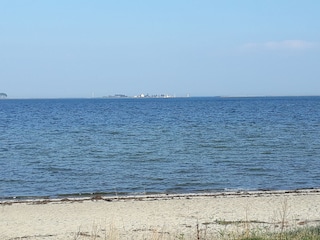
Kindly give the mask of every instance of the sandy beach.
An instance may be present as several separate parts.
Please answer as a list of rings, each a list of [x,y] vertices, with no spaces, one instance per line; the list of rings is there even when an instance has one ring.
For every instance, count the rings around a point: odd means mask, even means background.
[[[310,190],[280,191],[230,192],[225,193],[168,195],[156,195],[116,197],[105,197],[97,196],[90,198],[44,199],[19,201],[9,200],[0,202],[0,239],[43,239],[47,240],[60,239],[180,239],[196,239],[197,235],[204,234],[218,236],[227,232],[239,232],[245,229],[253,229],[257,228],[276,231],[282,228],[292,228],[320,224],[320,189],[311,189]]]

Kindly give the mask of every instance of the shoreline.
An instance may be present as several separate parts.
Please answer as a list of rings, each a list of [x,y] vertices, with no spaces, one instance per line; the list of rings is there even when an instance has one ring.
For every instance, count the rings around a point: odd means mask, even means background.
[[[38,199],[18,201],[0,201],[0,239],[7,240],[18,239],[35,240],[114,239],[161,239],[165,240],[172,239],[206,239],[196,237],[205,235],[210,239],[215,239],[222,234],[240,234],[246,231],[269,231],[274,232],[312,226],[320,226],[320,189],[303,189],[301,190],[254,191],[225,192],[196,194],[165,194],[134,196],[118,196],[110,197],[98,196],[79,198],[47,199]]]
[[[105,201],[114,201],[137,200],[141,201],[146,200],[158,200],[175,199],[186,198],[209,197],[240,197],[261,196],[280,195],[284,196],[287,194],[320,194],[320,188],[307,188],[305,189],[283,190],[255,190],[223,191],[212,192],[196,193],[176,193],[168,194],[164,193],[154,194],[141,194],[118,195],[120,196],[115,195],[93,194],[89,195],[89,194],[81,196],[82,195],[68,195],[61,197],[53,197],[53,198],[45,196],[43,197],[20,197],[0,198],[0,205],[4,204],[23,203],[43,202],[47,203],[60,202],[70,202],[100,200]]]

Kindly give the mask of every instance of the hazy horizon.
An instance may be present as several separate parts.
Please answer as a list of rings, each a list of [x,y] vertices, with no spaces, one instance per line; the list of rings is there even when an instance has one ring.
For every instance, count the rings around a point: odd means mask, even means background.
[[[175,95],[168,98],[262,98],[267,97],[265,98],[290,97],[320,97],[320,93],[319,95],[194,95],[196,96],[190,95],[185,95],[177,96]],[[10,97],[9,95],[5,98],[0,100],[16,100],[14,99],[20,100],[27,99],[25,100],[32,99],[109,99],[107,98],[114,99],[124,99],[128,98],[143,99],[137,95],[126,95],[126,97],[116,97],[114,96],[115,94],[111,95],[99,96],[85,96],[67,97],[69,96],[63,97],[65,96],[57,97],[48,97],[44,96],[38,97]],[[153,98],[158,98],[160,99],[162,97],[154,97],[150,96],[152,97],[144,97],[144,99]]]

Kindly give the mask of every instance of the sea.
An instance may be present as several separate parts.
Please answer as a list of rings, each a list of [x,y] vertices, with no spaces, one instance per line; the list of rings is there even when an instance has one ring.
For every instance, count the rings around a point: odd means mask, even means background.
[[[98,195],[112,196],[127,195],[156,194],[207,193],[227,191],[268,190],[290,190],[320,187],[320,97],[195,97],[185,98],[130,98],[112,99],[108,98],[82,99],[14,99],[0,100],[0,199],[57,198]]]

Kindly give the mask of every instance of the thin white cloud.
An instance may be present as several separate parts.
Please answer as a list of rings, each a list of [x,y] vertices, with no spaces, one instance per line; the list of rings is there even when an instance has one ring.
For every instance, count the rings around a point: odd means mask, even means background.
[[[319,44],[312,42],[305,41],[301,40],[286,40],[282,41],[272,41],[261,43],[249,43],[244,45],[244,48],[247,49],[252,49],[271,50],[301,50],[314,48],[318,46]]]

